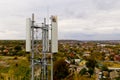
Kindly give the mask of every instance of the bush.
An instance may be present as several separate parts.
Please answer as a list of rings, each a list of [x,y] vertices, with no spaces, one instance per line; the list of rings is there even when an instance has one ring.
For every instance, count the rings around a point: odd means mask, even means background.
[[[86,68],[82,68],[79,73],[81,75],[87,74],[85,73],[87,72]]]
[[[91,76],[92,75],[94,74],[94,69],[93,68],[89,68],[88,71],[89,75],[90,73],[90,78]]]

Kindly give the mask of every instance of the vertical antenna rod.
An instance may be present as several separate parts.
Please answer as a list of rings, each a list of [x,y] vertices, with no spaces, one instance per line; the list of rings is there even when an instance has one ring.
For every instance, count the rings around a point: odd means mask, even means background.
[[[31,76],[32,74],[31,79],[32,80],[34,80],[34,14],[32,14],[32,27],[31,25],[32,31],[32,66],[31,64],[32,69]]]

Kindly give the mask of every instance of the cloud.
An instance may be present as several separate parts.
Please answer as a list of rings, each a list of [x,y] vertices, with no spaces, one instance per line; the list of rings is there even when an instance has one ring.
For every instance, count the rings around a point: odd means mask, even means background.
[[[80,40],[119,40],[119,36],[120,34],[90,34],[78,32],[71,33],[73,32],[69,33],[71,32],[67,33],[60,33],[59,36],[60,39],[71,39],[75,40],[73,39]]]
[[[119,20],[120,18],[119,13],[120,15],[120,11],[115,11],[113,12],[106,12],[108,13],[104,12],[105,13],[101,12],[97,12],[97,13],[93,15],[88,17],[89,18],[81,19],[83,18],[79,19],[74,18],[76,19],[65,19],[60,21],[59,23],[60,31],[71,31],[75,32],[77,31],[82,32],[80,31],[87,33],[91,32],[92,33],[98,33],[102,34],[107,33],[117,33],[113,31],[115,30],[116,28],[119,33],[118,29],[119,31],[120,29],[119,25],[120,26]]]
[[[2,0],[0,2],[0,14],[1,12],[0,19],[0,39],[25,39],[25,31],[26,21],[25,23],[26,18],[31,17],[31,13],[35,13],[35,20],[39,23],[41,23],[42,22],[44,17],[47,17],[51,15],[58,15],[59,31],[59,39],[104,39],[120,39],[118,35],[120,34],[120,10],[120,0],[49,0],[51,1],[45,0]]]
[[[0,33],[1,37],[0,35],[1,39],[5,40],[3,39],[14,39],[12,40],[17,39],[19,39],[21,36],[20,37],[21,33],[17,31],[3,30],[5,31],[0,31]],[[21,39],[22,39],[22,38],[21,37]]]
[[[115,8],[119,9],[120,5],[119,6],[120,2],[119,0],[103,0],[105,1],[101,0],[93,0],[95,5],[96,5],[96,8],[100,10],[108,10],[117,9]]]

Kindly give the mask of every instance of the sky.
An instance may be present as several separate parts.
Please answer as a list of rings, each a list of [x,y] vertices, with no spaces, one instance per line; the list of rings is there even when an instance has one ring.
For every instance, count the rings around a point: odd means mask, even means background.
[[[120,0],[0,0],[0,40],[10,39],[25,39],[26,37],[26,18],[32,17],[31,16],[31,14],[34,13],[35,15],[35,21],[38,23],[42,23],[44,17],[49,17],[52,15],[57,15],[58,17],[58,33],[59,39],[63,39],[82,40],[120,40]]]

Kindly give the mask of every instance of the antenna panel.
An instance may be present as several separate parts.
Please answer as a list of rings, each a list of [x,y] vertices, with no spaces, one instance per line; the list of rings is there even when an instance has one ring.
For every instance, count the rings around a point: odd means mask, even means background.
[[[57,53],[58,51],[58,27],[57,20],[57,16],[52,16],[51,19],[52,20],[51,25],[52,26],[51,29],[52,27],[51,34],[51,52],[53,53]]]
[[[31,30],[32,22],[30,18],[27,18],[26,21],[26,52],[31,52]]]

